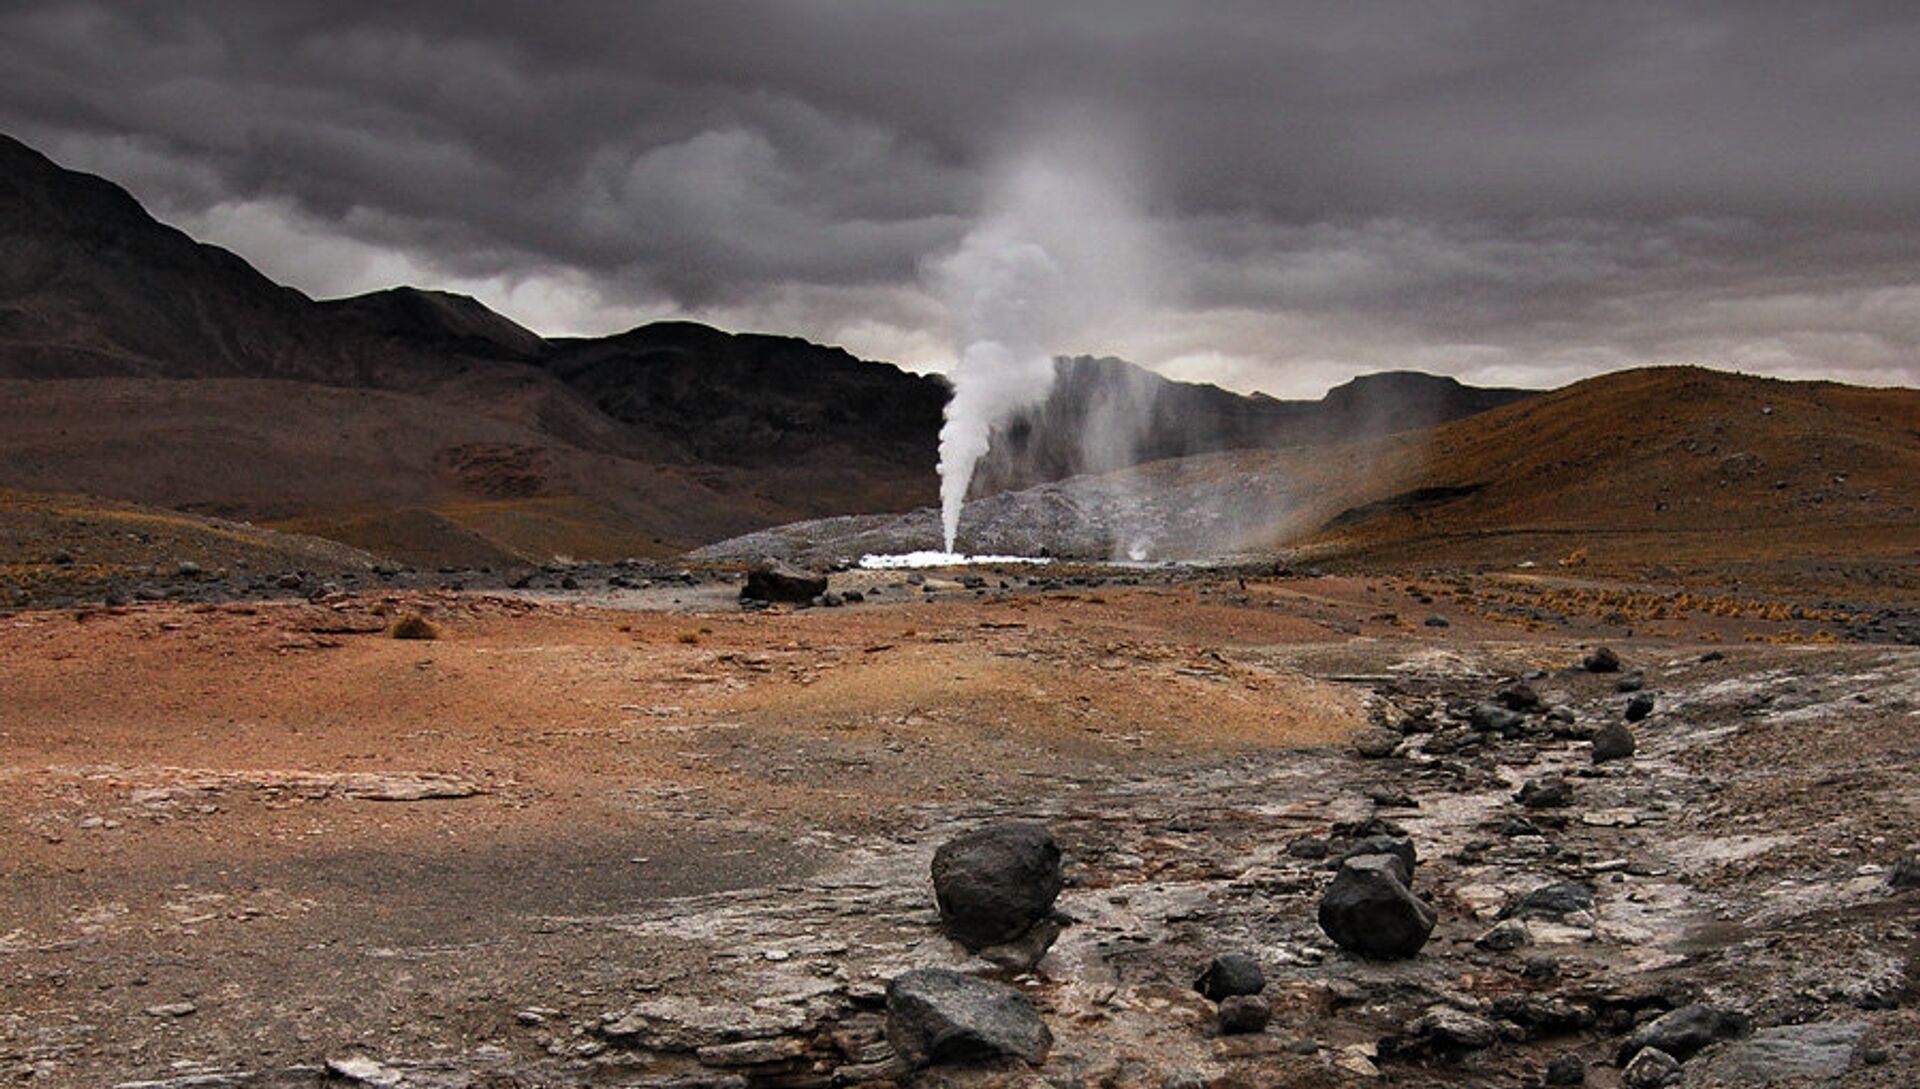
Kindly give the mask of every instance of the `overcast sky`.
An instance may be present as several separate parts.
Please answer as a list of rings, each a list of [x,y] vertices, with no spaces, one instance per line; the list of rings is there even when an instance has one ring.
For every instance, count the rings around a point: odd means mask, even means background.
[[[407,283],[469,292],[543,334],[604,333],[670,315],[809,337],[919,369],[945,368],[955,351],[927,270],[959,244],[1008,159],[1049,154],[1120,175],[1153,246],[1153,292],[1061,350],[1120,355],[1176,375],[1284,395],[1313,394],[1357,372],[1411,366],[1483,383],[1550,385],[1626,365],[1690,361],[1771,374],[1920,386],[1920,4],[1485,2],[916,3],[846,0],[362,3],[344,0],[100,2],[0,4],[0,127],[64,162],[125,184],[160,217],[237,251],[273,277],[321,297]]]

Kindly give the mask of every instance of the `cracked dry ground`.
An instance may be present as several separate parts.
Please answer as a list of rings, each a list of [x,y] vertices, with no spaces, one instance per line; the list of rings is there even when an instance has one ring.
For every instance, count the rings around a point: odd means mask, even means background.
[[[475,595],[18,614],[0,620],[0,867],[0,1078],[29,1085],[797,1086],[851,1084],[1134,1086],[1529,1085],[1554,1055],[1582,1054],[1591,1086],[1618,1085],[1612,1054],[1637,1019],[1696,998],[1748,1011],[1758,1026],[1834,1021],[1859,1036],[1829,1085],[1912,1085],[1920,1075],[1912,977],[1920,893],[1891,891],[1885,870],[1919,844],[1920,651],[1885,646],[1726,644],[1723,658],[1701,661],[1724,631],[1673,620],[1658,638],[1607,638],[1658,700],[1633,762],[1592,769],[1583,735],[1622,712],[1615,678],[1573,669],[1594,633],[1461,614],[1444,630],[1394,620],[1424,612],[1401,581],[1325,579],[1251,587],[1202,582],[783,613],[636,612]],[[934,847],[953,833],[1003,816],[1044,820],[1067,848],[1071,926],[1022,986],[1056,1035],[1044,1067],[899,1073],[881,1032],[884,981],[913,965],[980,966],[937,934],[926,867]],[[1416,960],[1366,963],[1331,947],[1313,918],[1329,869],[1295,844],[1377,816],[1405,827],[1422,855],[1414,887],[1439,910],[1439,929]],[[1212,953],[1249,950],[1266,966],[1275,1021],[1264,1034],[1221,1038],[1191,981]],[[1562,879],[1592,884],[1595,910],[1533,923],[1533,945],[1495,954],[1473,945],[1513,895]],[[1508,679],[1543,669],[1535,688],[1568,711],[1505,737],[1466,730],[1467,711]],[[1436,1004],[1478,1013],[1502,1028],[1494,1046],[1461,1054],[1398,1045],[1405,1025]],[[1575,784],[1571,808],[1527,812],[1511,796],[1522,781],[1558,772]],[[395,609],[429,610],[446,637],[402,642],[378,634]],[[1406,732],[1391,756],[1363,760],[1346,740],[1371,722]],[[1741,1083],[1711,1052],[1686,1065],[1687,1084]]]

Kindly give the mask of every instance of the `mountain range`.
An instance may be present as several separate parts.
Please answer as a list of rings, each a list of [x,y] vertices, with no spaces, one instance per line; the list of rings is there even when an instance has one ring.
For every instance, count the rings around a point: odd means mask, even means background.
[[[318,300],[266,278],[240,257],[159,222],[113,182],[62,168],[25,144],[0,135],[0,486],[35,493],[81,493],[304,532],[415,563],[462,564],[663,555],[802,518],[910,510],[932,501],[945,380],[791,337],[726,332],[690,322],[663,321],[600,338],[546,338],[464,296],[403,286],[344,299]],[[1529,397],[1529,391],[1469,388],[1449,378],[1401,372],[1360,377],[1317,401],[1285,401],[1170,380],[1116,359],[1061,359],[1051,397],[1001,430],[974,481],[976,497],[1191,455],[1378,437],[1459,419]]]

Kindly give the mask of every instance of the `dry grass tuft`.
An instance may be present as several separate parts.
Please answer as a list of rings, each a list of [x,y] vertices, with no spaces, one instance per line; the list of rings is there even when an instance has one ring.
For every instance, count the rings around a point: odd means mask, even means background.
[[[388,634],[395,639],[420,640],[433,640],[441,637],[441,632],[438,626],[416,614],[410,614],[396,619],[388,629]]]

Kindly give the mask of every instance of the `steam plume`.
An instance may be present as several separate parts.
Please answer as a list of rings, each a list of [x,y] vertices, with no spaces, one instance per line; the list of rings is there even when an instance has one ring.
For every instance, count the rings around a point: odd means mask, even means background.
[[[994,427],[1046,400],[1055,379],[1054,354],[1133,298],[1146,274],[1146,229],[1133,210],[1126,183],[1131,176],[1109,145],[1092,144],[1083,131],[1072,138],[1055,137],[1014,158],[996,179],[984,218],[937,270],[953,319],[959,359],[950,376],[955,391],[945,408],[939,455],[944,543],[948,553],[955,549],[961,510],[978,463],[987,452]]]

